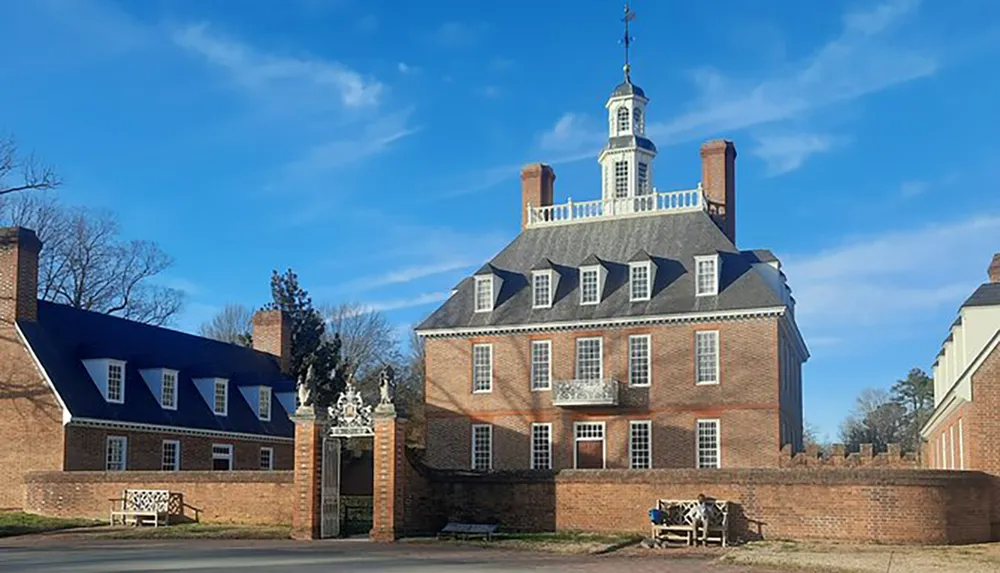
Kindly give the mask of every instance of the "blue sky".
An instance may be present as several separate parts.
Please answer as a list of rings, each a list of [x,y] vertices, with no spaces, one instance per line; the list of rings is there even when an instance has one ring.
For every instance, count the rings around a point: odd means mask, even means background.
[[[187,291],[187,306],[177,326],[191,331],[228,301],[256,306],[267,300],[270,269],[293,267],[319,302],[359,302],[384,311],[403,330],[433,310],[451,287],[515,236],[520,223],[518,169],[529,161],[551,161],[557,173],[557,201],[598,197],[597,153],[603,137],[603,103],[621,76],[619,1],[397,2],[374,0],[204,1],[16,0],[5,3],[0,24],[0,127],[57,166],[67,183],[59,194],[67,202],[112,208],[121,214],[127,236],[157,240],[178,262],[163,282]],[[991,253],[1000,249],[999,77],[1000,5],[992,1],[679,2],[638,0],[632,76],[650,97],[649,132],[660,148],[655,183],[661,190],[692,188],[699,179],[698,145],[707,138],[730,137],[737,145],[738,244],[743,248],[771,248],[783,261],[798,303],[798,320],[813,354],[805,369],[805,416],[831,438],[860,388],[889,385],[913,366],[929,367],[959,304],[982,281]]]

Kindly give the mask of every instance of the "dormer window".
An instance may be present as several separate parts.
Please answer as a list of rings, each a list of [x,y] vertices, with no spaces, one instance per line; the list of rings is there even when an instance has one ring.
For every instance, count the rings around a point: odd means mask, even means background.
[[[718,294],[719,280],[718,281],[719,267],[719,259],[718,255],[711,255],[707,256],[695,256],[696,276],[696,296],[713,296]]]
[[[177,372],[170,370],[163,370],[161,380],[161,398],[160,400],[162,408],[176,410],[177,408]]]
[[[636,263],[630,263],[630,300],[634,302],[650,300],[651,292],[651,263],[647,262],[640,262]]]
[[[548,308],[552,306],[553,290],[552,271],[533,271],[532,276],[532,284],[533,308]]]
[[[259,391],[258,402],[258,411],[259,419],[263,421],[270,421],[271,417],[271,406],[272,390],[268,387],[261,387]]]
[[[624,134],[628,133],[630,125],[629,109],[622,105],[617,112],[617,128],[618,134]]]
[[[494,304],[494,299],[493,276],[479,276],[475,278],[475,312],[489,312],[493,310]]]
[[[124,362],[109,361],[107,368],[107,384],[106,401],[116,403],[124,403],[124,385],[125,381],[124,374]]]
[[[580,268],[580,304],[585,305],[598,304],[600,301],[600,270],[598,266]]]
[[[634,122],[633,133],[640,136],[643,132],[642,115],[642,111],[640,108],[636,108],[633,112],[633,118]]]
[[[215,414],[225,416],[228,412],[228,381],[225,379],[217,379],[214,383],[214,395],[213,410]]]

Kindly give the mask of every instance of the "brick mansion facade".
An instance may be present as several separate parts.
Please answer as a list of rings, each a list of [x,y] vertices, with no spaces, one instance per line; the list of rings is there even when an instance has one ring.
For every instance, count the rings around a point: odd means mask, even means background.
[[[769,250],[741,250],[736,243],[735,147],[730,141],[711,141],[701,146],[702,178],[696,189],[662,193],[653,188],[653,161],[658,150],[645,133],[646,95],[627,75],[607,101],[609,137],[600,155],[602,195],[599,200],[554,205],[554,172],[548,165],[532,164],[522,171],[521,232],[504,250],[456,287],[451,297],[417,329],[425,339],[427,463],[438,468],[476,470],[627,468],[724,468],[777,467],[782,446],[802,450],[802,365],[809,355],[795,320],[794,300],[779,261]]]

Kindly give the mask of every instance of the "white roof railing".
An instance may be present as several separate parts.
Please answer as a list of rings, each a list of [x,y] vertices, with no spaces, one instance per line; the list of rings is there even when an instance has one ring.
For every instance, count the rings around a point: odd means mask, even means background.
[[[700,183],[697,189],[666,192],[654,192],[649,194],[631,197],[604,199],[582,202],[575,202],[571,199],[563,204],[540,207],[527,206],[527,228],[532,228],[580,223],[606,219],[693,212],[707,210],[707,203]]]

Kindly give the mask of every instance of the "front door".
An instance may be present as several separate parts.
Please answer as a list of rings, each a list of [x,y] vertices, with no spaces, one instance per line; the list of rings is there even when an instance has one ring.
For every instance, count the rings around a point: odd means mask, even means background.
[[[323,440],[322,459],[321,492],[321,538],[339,537],[341,524],[340,513],[340,476],[341,438],[329,437]]]

